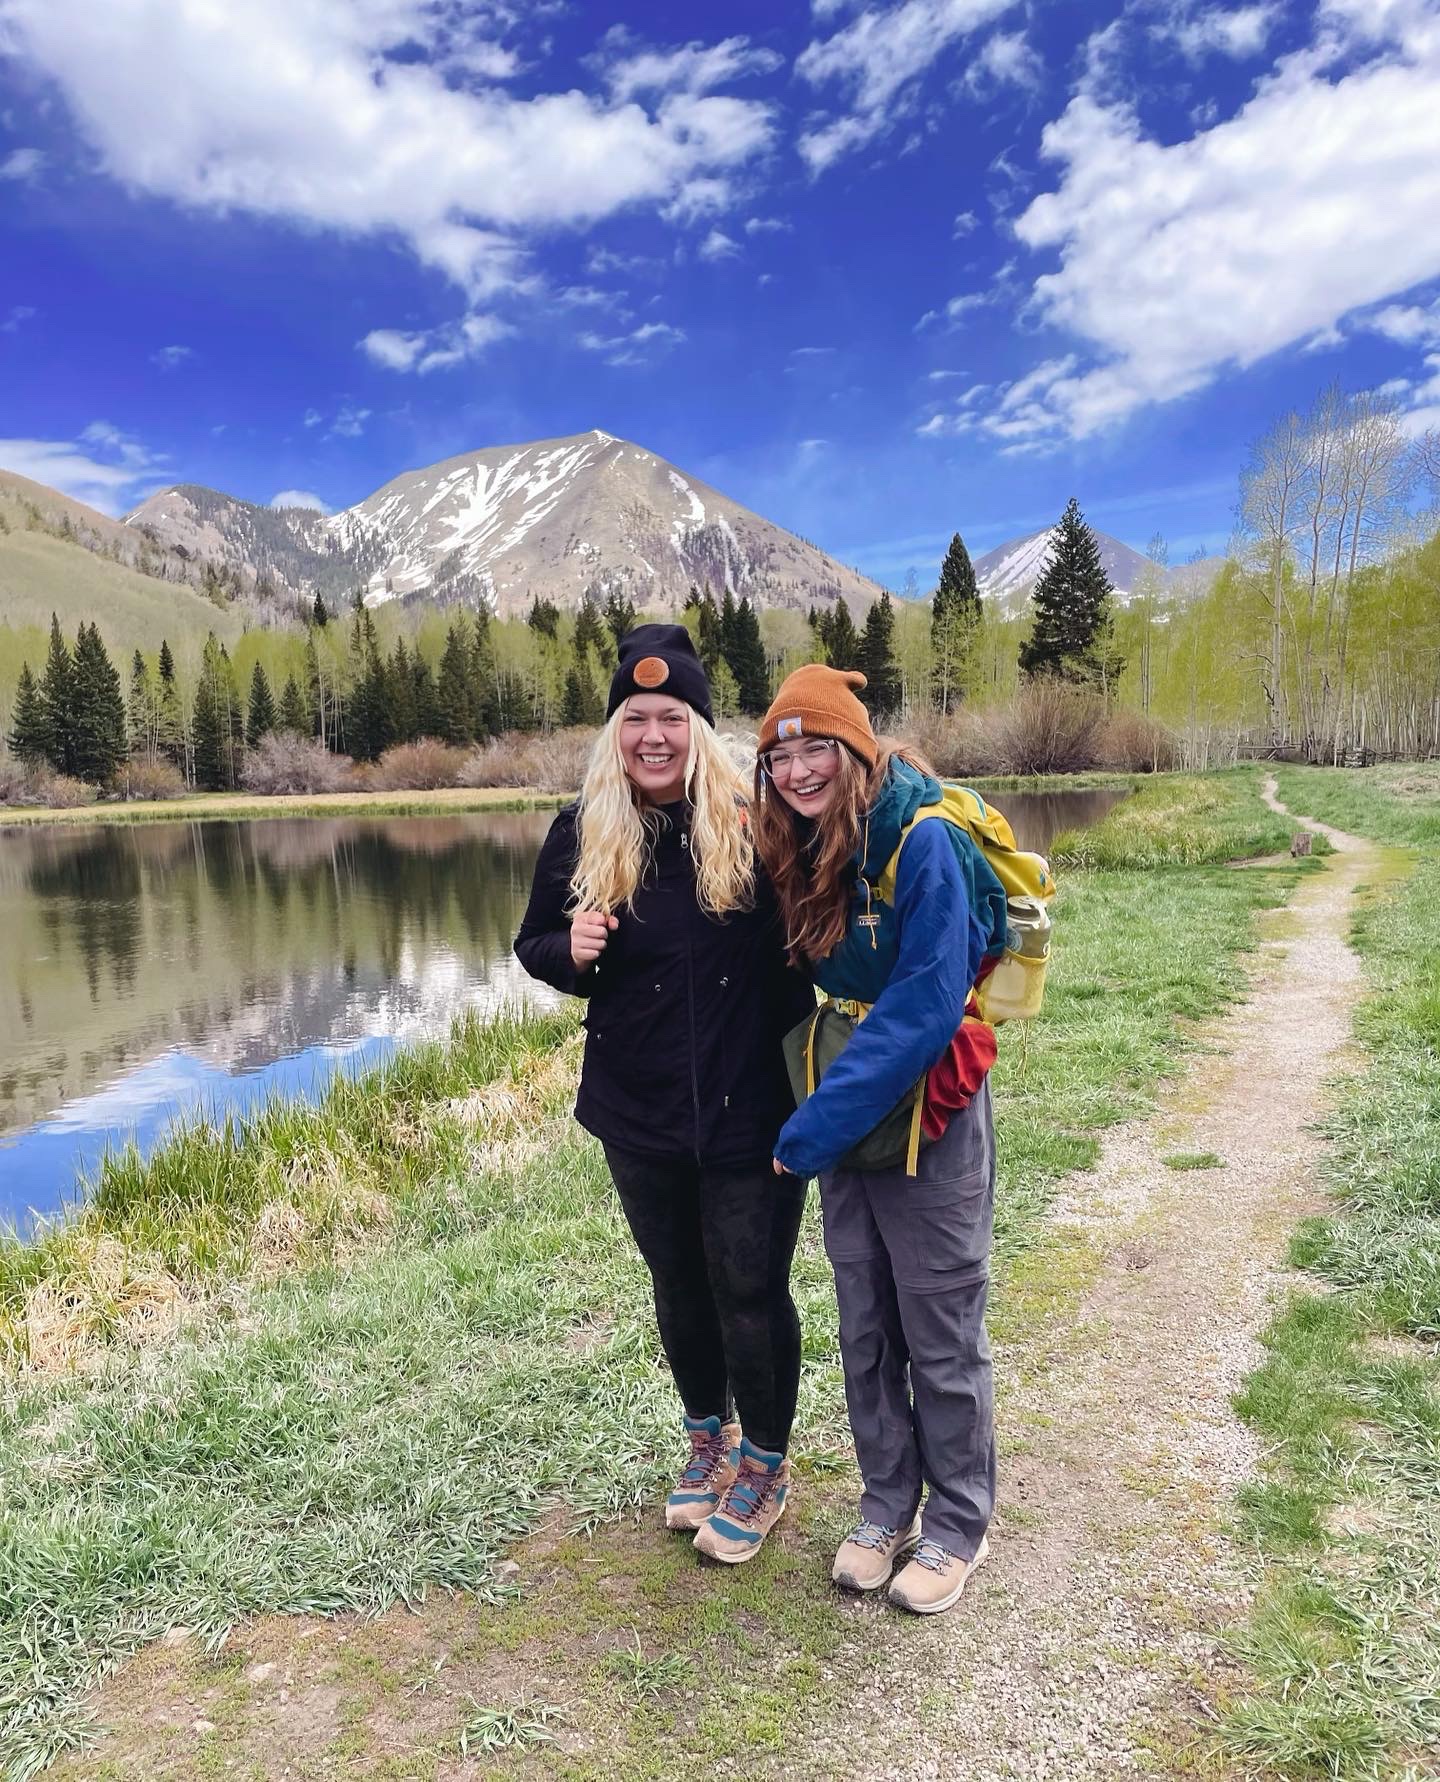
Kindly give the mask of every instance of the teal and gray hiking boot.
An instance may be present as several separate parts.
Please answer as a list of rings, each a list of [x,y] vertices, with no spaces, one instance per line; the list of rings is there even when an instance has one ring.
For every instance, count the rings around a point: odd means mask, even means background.
[[[696,1529],[715,1511],[724,1493],[736,1475],[741,1439],[740,1425],[736,1422],[722,1423],[718,1415],[696,1420],[686,1415],[683,1420],[691,1445],[690,1459],[665,1505],[666,1528],[689,1531]]]
[[[918,1512],[909,1527],[902,1531],[890,1526],[862,1520],[840,1545],[832,1569],[832,1580],[843,1588],[863,1592],[876,1589],[888,1582],[898,1558],[920,1540],[921,1524]]]
[[[737,1473],[722,1496],[718,1508],[700,1526],[693,1542],[697,1550],[709,1557],[732,1565],[752,1559],[786,1507],[790,1483],[789,1460],[782,1454],[758,1450],[746,1439],[742,1439]]]

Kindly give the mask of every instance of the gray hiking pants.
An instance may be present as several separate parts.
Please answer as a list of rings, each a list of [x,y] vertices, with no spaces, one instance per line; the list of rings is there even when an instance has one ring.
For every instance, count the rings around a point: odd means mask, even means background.
[[[826,1248],[835,1274],[847,1404],[864,1488],[860,1511],[865,1519],[902,1530],[910,1525],[926,1486],[923,1533],[966,1560],[973,1558],[992,1516],[996,1479],[991,1352],[984,1324],[993,1215],[995,1160],[989,1080],[967,1109],[953,1116],[944,1136],[921,1151],[916,1178],[899,1170],[880,1172],[837,1171],[820,1179]]]

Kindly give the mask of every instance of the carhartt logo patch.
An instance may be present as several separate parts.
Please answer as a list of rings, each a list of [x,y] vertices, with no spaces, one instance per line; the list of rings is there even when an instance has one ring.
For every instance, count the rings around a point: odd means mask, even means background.
[[[668,664],[662,658],[651,656],[638,661],[633,671],[633,680],[638,686],[649,689],[658,688],[667,680],[670,672]]]
[[[779,739],[788,740],[800,737],[803,733],[803,726],[802,719],[798,716],[779,719],[777,733]]]

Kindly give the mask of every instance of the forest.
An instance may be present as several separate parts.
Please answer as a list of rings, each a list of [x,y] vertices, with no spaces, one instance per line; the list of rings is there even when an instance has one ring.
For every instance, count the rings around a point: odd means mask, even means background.
[[[1048,565],[1019,613],[982,599],[962,536],[954,534],[927,599],[876,599],[859,627],[846,607],[759,610],[730,591],[693,587],[682,612],[712,677],[717,715],[743,724],[763,710],[780,678],[808,659],[862,668],[876,720],[923,736],[949,766],[973,772],[1047,764],[985,758],[984,736],[1038,686],[1060,691],[1091,734],[1116,723],[1135,743],[1117,765],[1206,767],[1257,753],[1322,763],[1429,756],[1440,750],[1440,453],[1435,434],[1408,438],[1393,401],[1328,388],[1305,414],[1288,413],[1255,442],[1239,479],[1235,530],[1225,557],[1171,566],[1163,536],[1151,538],[1141,581],[1122,598],[1108,586],[1094,537],[1074,499],[1060,519]],[[422,737],[460,748],[504,734],[598,724],[619,637],[643,615],[625,593],[593,589],[573,614],[538,596],[524,619],[497,620],[484,609],[329,604],[317,591],[304,624],[131,653],[117,668],[92,622],[67,639],[60,628],[0,624],[0,728],[13,764],[101,787],[124,775],[130,794],[240,785],[248,755],[273,735],[312,739],[331,753],[367,763]],[[1049,765],[1092,765],[1076,752]]]

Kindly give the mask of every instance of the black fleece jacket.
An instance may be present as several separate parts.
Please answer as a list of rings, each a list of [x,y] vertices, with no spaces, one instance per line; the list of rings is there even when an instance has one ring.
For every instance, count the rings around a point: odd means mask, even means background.
[[[649,1156],[687,1154],[706,1164],[727,1164],[771,1156],[779,1129],[794,1108],[780,1043],[785,1032],[815,1007],[809,980],[786,966],[779,913],[769,882],[759,875],[754,908],[717,921],[699,908],[689,841],[690,807],[679,802],[662,812],[643,881],[596,965],[578,973],[571,960],[567,897],[578,846],[576,805],[559,811],[540,853],[528,906],[513,949],[528,973],[562,991],[588,998],[586,1047],[575,1116],[586,1129],[607,1144]]]

